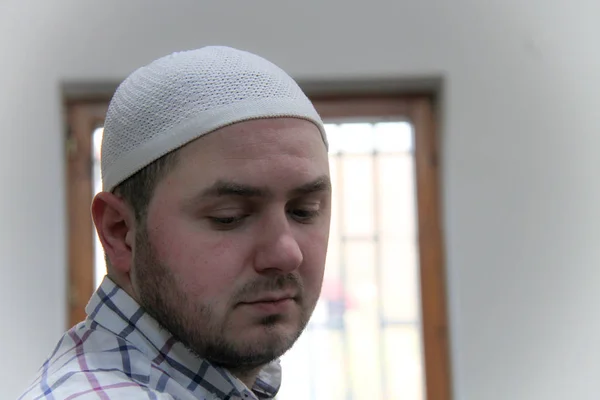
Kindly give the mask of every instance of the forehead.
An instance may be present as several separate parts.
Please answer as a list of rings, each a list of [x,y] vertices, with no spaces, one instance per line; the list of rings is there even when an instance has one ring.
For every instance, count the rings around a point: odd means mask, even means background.
[[[250,156],[255,152],[264,152],[269,150],[280,151],[289,153],[309,155],[310,151],[320,153],[320,150],[325,150],[325,146],[318,128],[311,122],[296,118],[274,118],[272,119],[260,119],[242,122],[222,128],[196,140],[184,148],[184,154],[196,155],[201,152],[205,153],[220,154],[231,153]]]
[[[178,162],[171,178],[185,184],[186,179],[189,184],[210,184],[219,179],[243,180],[247,183],[265,184],[260,180],[273,179],[298,179],[298,182],[288,182],[300,185],[302,180],[310,180],[329,173],[327,151],[319,130],[312,122],[295,118],[275,118],[246,121],[222,128],[198,139],[182,148],[179,152]]]
[[[240,159],[257,159],[281,156],[305,158],[317,160],[327,156],[326,149],[319,130],[313,123],[305,120],[293,118],[278,118],[274,119],[262,119],[242,122],[222,128],[196,140],[183,148],[180,154],[183,160],[191,163],[204,161],[213,162]]]

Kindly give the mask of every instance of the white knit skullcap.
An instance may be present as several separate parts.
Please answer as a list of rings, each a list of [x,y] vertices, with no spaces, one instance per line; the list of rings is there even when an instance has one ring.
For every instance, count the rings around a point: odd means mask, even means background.
[[[195,139],[222,127],[235,123],[252,119],[282,117],[296,117],[313,122],[319,129],[326,147],[327,141],[322,121],[312,104],[292,78],[276,65],[256,55],[228,47],[211,46],[195,50],[180,52],[161,58],[133,72],[117,89],[110,103],[105,122],[101,151],[101,163],[103,190],[111,191],[119,184],[155,160]]]

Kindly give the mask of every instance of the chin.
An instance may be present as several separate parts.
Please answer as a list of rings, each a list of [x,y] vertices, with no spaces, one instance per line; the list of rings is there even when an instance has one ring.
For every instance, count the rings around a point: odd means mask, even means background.
[[[245,344],[252,343],[251,347],[255,348],[261,348],[270,349],[275,353],[281,353],[277,357],[287,351],[296,341],[301,334],[302,330],[298,323],[290,321],[279,321],[274,317],[268,317],[260,323],[246,329],[246,334],[237,340]]]
[[[258,319],[230,324],[226,330],[222,331],[223,335],[217,335],[209,348],[202,348],[200,353],[210,361],[228,368],[258,368],[280,357],[290,349],[299,337],[304,326],[301,319],[292,319],[287,316],[278,314],[264,316]]]

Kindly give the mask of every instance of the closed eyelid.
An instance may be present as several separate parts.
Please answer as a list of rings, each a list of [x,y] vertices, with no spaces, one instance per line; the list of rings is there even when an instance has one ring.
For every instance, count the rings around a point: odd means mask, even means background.
[[[211,208],[210,211],[212,213],[227,213],[238,212],[242,212],[246,209],[243,207],[214,207],[216,208]]]
[[[301,208],[318,209],[321,207],[322,203],[318,201],[313,201],[307,202],[301,201],[299,202],[291,202],[288,207],[289,208]]]

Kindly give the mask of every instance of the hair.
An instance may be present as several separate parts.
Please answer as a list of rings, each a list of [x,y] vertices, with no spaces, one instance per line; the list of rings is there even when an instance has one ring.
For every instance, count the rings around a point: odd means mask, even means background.
[[[144,229],[146,220],[148,206],[151,200],[157,185],[166,174],[173,169],[177,162],[178,158],[178,150],[174,150],[149,164],[122,182],[113,189],[113,193],[119,196],[133,209],[136,222],[139,225],[140,229]],[[115,279],[112,273],[112,265],[108,256],[105,251],[104,257],[107,268],[107,275]]]
[[[177,162],[178,156],[178,149],[165,155],[149,164],[116,186],[113,192],[124,200],[133,209],[137,224],[145,222],[148,206],[153,196],[156,187],[160,181],[167,173],[173,169]]]

